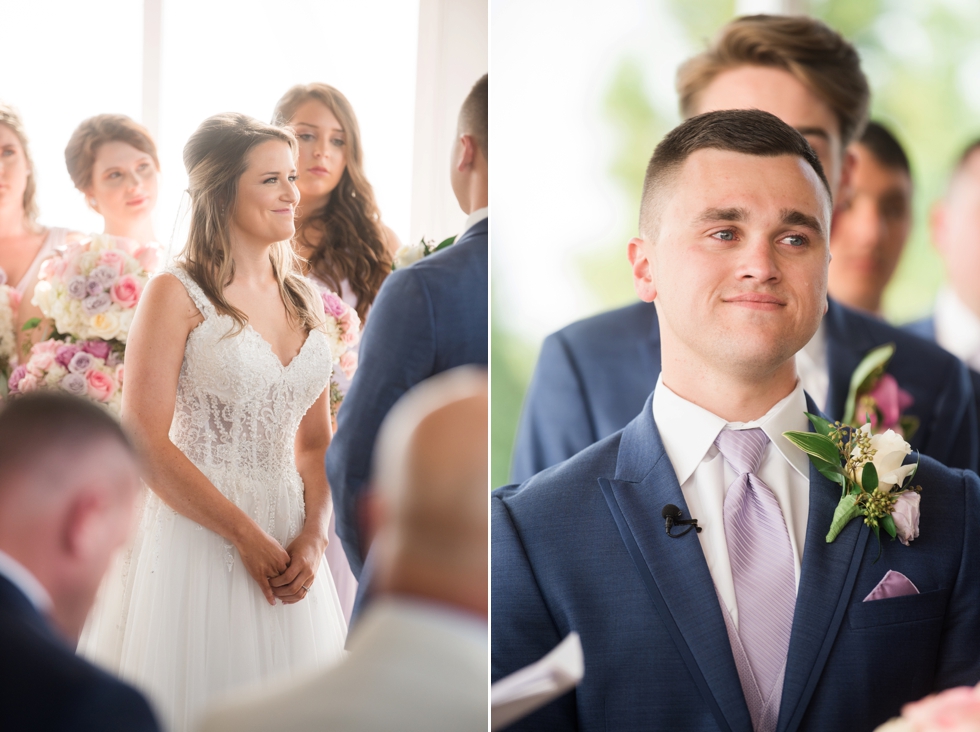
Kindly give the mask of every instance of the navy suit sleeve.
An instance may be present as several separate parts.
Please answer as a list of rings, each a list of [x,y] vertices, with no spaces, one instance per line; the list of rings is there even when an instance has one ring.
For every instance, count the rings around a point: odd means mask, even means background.
[[[120,683],[102,683],[96,688],[90,690],[80,697],[79,703],[68,715],[64,729],[74,732],[159,732],[159,726],[146,700],[132,688]]]
[[[432,375],[436,350],[433,304],[423,279],[409,267],[392,273],[385,281],[368,316],[359,354],[359,367],[339,413],[337,434],[326,454],[326,468],[336,511],[336,528],[354,573],[359,576],[363,563],[357,512],[358,497],[369,474],[376,435],[383,419],[394,404],[408,389]]]
[[[559,332],[547,337],[543,343],[539,358],[526,396],[515,443],[511,480],[516,483],[521,483],[541,471],[567,459],[598,440],[593,417],[587,405],[583,378],[563,334]]]
[[[491,586],[492,609],[491,616],[491,678],[493,682],[537,661],[559,644],[562,639],[545,604],[528,559],[507,508],[496,494],[491,500],[491,535],[492,539]],[[577,730],[577,714],[574,691],[565,695],[511,726],[507,730]]]
[[[980,678],[980,614],[977,609],[980,605],[980,582],[977,577],[980,564],[980,479],[973,472],[964,472],[962,477],[965,496],[963,505],[964,529],[963,549],[958,576],[949,601],[935,677],[937,690],[965,685],[974,686]],[[897,644],[901,647],[900,636]]]
[[[951,371],[944,379],[946,386],[941,392],[935,405],[935,418],[927,441],[922,447],[922,452],[934,458],[948,467],[977,471],[980,448],[975,396],[969,371],[961,362],[953,359]]]

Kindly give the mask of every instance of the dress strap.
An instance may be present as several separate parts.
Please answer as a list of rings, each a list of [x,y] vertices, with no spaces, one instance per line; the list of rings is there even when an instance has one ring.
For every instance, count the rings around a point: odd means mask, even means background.
[[[216,310],[213,304],[189,273],[177,264],[172,264],[164,269],[161,273],[167,273],[176,277],[183,285],[194,303],[204,317],[207,318],[216,315]]]

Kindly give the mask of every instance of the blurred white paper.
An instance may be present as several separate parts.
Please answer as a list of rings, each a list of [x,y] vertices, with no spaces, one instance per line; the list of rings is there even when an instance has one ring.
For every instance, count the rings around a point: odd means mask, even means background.
[[[579,635],[573,631],[557,646],[539,661],[515,672],[491,685],[491,729],[495,732],[524,717],[575,687],[584,676],[584,659]]]

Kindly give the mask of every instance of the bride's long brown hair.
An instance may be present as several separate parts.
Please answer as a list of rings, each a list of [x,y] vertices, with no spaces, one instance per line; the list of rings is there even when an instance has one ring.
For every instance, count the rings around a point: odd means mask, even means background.
[[[243,114],[225,113],[206,118],[184,146],[183,156],[189,179],[188,193],[191,199],[191,219],[187,241],[180,257],[180,263],[213,303],[217,311],[231,317],[237,326],[232,333],[238,333],[248,322],[247,315],[229,303],[224,295],[224,288],[233,281],[235,270],[229,233],[229,223],[236,205],[239,180],[248,167],[248,154],[255,146],[270,140],[279,140],[289,145],[295,157],[298,146],[292,133],[285,129],[265,124]],[[300,262],[289,240],[272,244],[269,256],[285,308],[290,318],[307,330],[324,327],[316,301],[319,297],[310,283],[301,275]]]
[[[392,259],[387,247],[372,187],[363,172],[363,156],[358,123],[351,105],[340,91],[323,83],[292,86],[275,105],[274,124],[289,124],[300,106],[311,99],[323,104],[336,118],[345,132],[346,144],[346,164],[344,173],[325,206],[304,216],[304,221],[297,231],[296,240],[312,246],[308,261],[311,273],[339,294],[342,280],[346,279],[357,300],[357,313],[363,321],[384,280],[391,271]]]

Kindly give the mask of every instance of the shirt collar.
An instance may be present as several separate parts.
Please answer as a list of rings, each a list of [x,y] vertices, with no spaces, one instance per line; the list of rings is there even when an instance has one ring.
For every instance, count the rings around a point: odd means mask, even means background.
[[[465,222],[460,238],[471,228],[476,224],[483,220],[488,218],[488,207],[483,207],[470,213]]]
[[[809,425],[806,415],[807,405],[802,383],[798,380],[795,389],[771,408],[763,417],[747,423],[729,422],[707,410],[679,396],[663,384],[662,375],[658,379],[653,398],[653,413],[664,447],[680,485],[684,484],[712,448],[716,438],[723,429],[762,429],[782,456],[796,471],[809,481],[809,463],[807,455],[782,435],[786,431],[808,431]]]
[[[936,341],[944,348],[963,360],[969,360],[980,351],[980,320],[960,298],[950,289],[944,287],[937,297],[935,312]]]
[[[29,570],[8,554],[0,550],[0,574],[10,581],[25,595],[39,613],[47,614],[53,606],[53,602],[48,592],[40,582]]]

